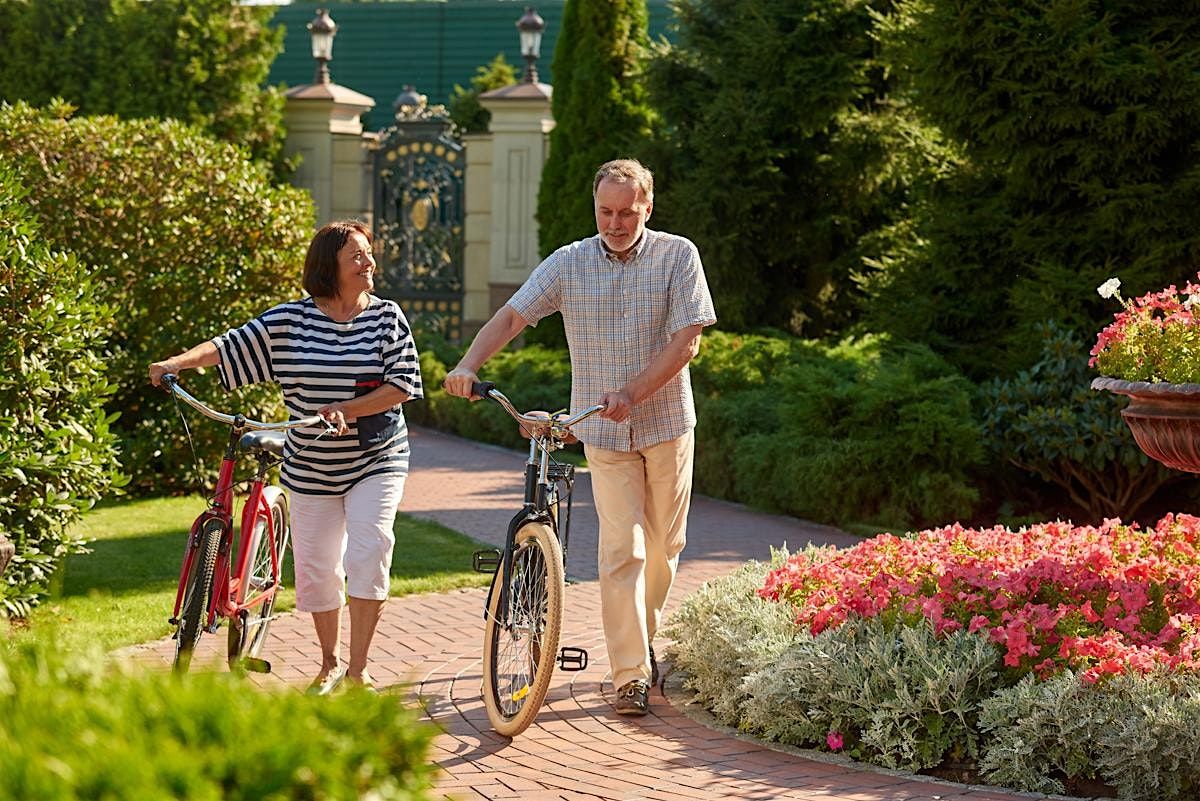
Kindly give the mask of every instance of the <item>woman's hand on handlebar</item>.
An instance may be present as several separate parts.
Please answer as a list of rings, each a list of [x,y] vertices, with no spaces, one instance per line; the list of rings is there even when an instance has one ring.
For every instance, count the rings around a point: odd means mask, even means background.
[[[444,390],[451,395],[472,400],[479,400],[480,396],[473,394],[472,387],[480,381],[475,372],[462,367],[456,367],[448,373],[443,380],[442,385]]]
[[[324,419],[329,427],[339,436],[344,436],[349,430],[347,421],[342,407],[343,403],[337,402],[338,403],[329,404],[319,409],[317,413]]]
[[[174,360],[168,359],[153,363],[149,366],[149,379],[151,384],[156,387],[162,386],[162,377],[167,374],[179,375],[180,369]]]

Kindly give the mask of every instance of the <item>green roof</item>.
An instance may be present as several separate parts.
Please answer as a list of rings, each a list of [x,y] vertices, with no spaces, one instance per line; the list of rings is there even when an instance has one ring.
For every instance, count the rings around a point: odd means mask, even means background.
[[[368,130],[378,130],[392,123],[392,102],[409,83],[433,103],[447,103],[456,83],[467,88],[478,67],[486,65],[500,52],[521,74],[525,61],[520,55],[516,23],[529,3],[546,22],[537,69],[542,82],[553,84],[551,64],[565,0],[544,0],[534,3],[512,0],[408,0],[404,2],[298,3],[278,7],[271,24],[285,27],[284,49],[272,66],[268,80],[273,85],[296,86],[313,82],[315,68],[307,25],[316,15],[317,8],[327,8],[337,26],[333,55],[329,68],[332,81],[373,98],[377,104],[363,120]],[[672,16],[667,0],[648,0],[651,38],[665,35]]]

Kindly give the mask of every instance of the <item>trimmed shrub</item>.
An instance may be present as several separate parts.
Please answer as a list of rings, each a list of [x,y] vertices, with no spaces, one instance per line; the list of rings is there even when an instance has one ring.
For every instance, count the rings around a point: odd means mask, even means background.
[[[108,338],[110,373],[118,387],[108,406],[121,411],[122,461],[134,474],[133,488],[141,492],[194,490],[202,480],[168,394],[151,388],[146,379],[148,365],[245,322],[273,304],[300,295],[300,271],[313,220],[311,201],[303,190],[274,186],[266,167],[251,161],[245,150],[217,142],[193,128],[171,121],[123,121],[110,117],[68,119],[69,110],[59,105],[42,112],[22,104],[0,107],[0,154],[12,159],[24,184],[39,188],[29,202],[50,245],[79,248],[79,266],[92,274],[98,297],[119,311]],[[187,374],[188,388],[199,397],[261,419],[284,419],[285,413],[277,387],[253,387],[239,393],[236,400],[222,397],[214,371]],[[193,427],[197,451],[214,470],[228,432],[219,426],[206,424]]]
[[[92,283],[73,255],[50,249],[25,201],[28,192],[10,165],[0,158],[0,410],[0,529],[16,546],[15,556],[0,581],[0,614],[24,616],[47,591],[50,578],[67,554],[84,550],[82,542],[68,534],[69,527],[100,497],[123,481],[117,469],[114,437],[103,405],[116,388],[110,381],[103,349],[114,312],[96,300]]]
[[[1184,475],[1153,462],[1138,447],[1120,413],[1123,402],[1112,394],[1090,390],[1091,373],[1086,360],[1087,349],[1075,334],[1052,322],[1040,328],[1043,341],[1040,361],[1008,380],[995,380],[983,386],[983,429],[986,446],[996,461],[1006,461],[1061,488],[1087,516],[1086,522],[1098,523],[1107,518],[1132,519],[1161,487],[1184,480]]]
[[[308,697],[293,690],[267,692],[234,674],[197,673],[182,677],[167,672],[105,673],[98,656],[65,658],[30,645],[0,658],[0,782],[6,798],[72,801],[184,798],[199,801],[267,799],[366,799],[413,801],[429,798],[433,768],[425,756],[435,731],[392,697],[356,690],[331,698]]]
[[[696,464],[697,491],[812,520],[846,527],[856,524],[901,530],[914,526],[969,517],[979,496],[967,474],[983,459],[979,428],[972,409],[973,387],[947,363],[923,346],[895,345],[875,336],[831,346],[806,342],[708,332],[693,367],[699,417]]]
[[[466,437],[512,448],[527,448],[528,441],[520,435],[517,424],[499,405],[489,402],[470,403],[445,393],[440,386],[449,365],[456,364],[462,353],[443,341],[427,339],[421,353],[421,367],[426,393],[424,400],[405,406],[406,418],[414,423],[428,425]],[[518,350],[502,351],[488,361],[480,376],[481,380],[491,381],[522,411],[538,409],[553,412],[564,409],[570,402],[570,362],[565,351],[529,346]]]
[[[703,336],[701,354],[690,366],[699,419],[696,431],[695,489],[699,492],[834,525],[905,528],[916,522],[933,523],[969,516],[978,493],[968,481],[968,471],[981,460],[979,430],[971,409],[971,386],[929,350],[919,346],[890,347],[878,337],[831,346],[786,336],[736,335],[710,330]],[[459,351],[434,341],[422,352],[422,371],[430,390],[425,401],[405,411],[410,420],[512,448],[525,446],[510,417],[494,404],[470,405],[439,390],[447,365],[457,363]],[[488,362],[481,378],[494,381],[522,409],[562,410],[570,396],[570,362],[566,351],[531,345],[517,351],[503,351]]]

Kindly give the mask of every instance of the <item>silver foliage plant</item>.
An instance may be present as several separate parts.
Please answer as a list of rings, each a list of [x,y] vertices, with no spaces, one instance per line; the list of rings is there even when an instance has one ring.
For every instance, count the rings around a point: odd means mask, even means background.
[[[898,625],[879,619],[854,621],[812,636],[795,625],[790,605],[765,601],[756,595],[769,570],[786,560],[787,551],[777,551],[769,564],[751,562],[685,598],[663,632],[674,641],[669,652],[687,687],[723,723],[766,739],[797,746],[827,749],[831,733],[838,735],[847,756],[888,767],[913,771],[933,767],[946,760],[973,759],[987,782],[1027,792],[1067,793],[1066,777],[1099,780],[1114,788],[1121,799],[1173,801],[1200,797],[1200,676],[1180,674],[1121,675],[1089,686],[1070,671],[1040,682],[1029,675],[1014,685],[1004,675],[999,649],[979,635],[959,632],[937,638],[929,625]]]

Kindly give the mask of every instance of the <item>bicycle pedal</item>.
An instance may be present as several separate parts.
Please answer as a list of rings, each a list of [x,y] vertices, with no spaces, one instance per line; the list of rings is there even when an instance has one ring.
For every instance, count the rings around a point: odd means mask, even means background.
[[[486,549],[473,552],[472,558],[472,567],[475,572],[492,574],[496,573],[500,565],[501,555],[500,551],[493,549]]]
[[[244,657],[239,660],[241,668],[249,672],[262,673],[271,673],[272,669],[271,663],[267,660],[250,657]]]
[[[566,646],[560,648],[557,660],[560,668],[565,671],[583,671],[588,665],[588,656],[587,651],[581,648]]]

